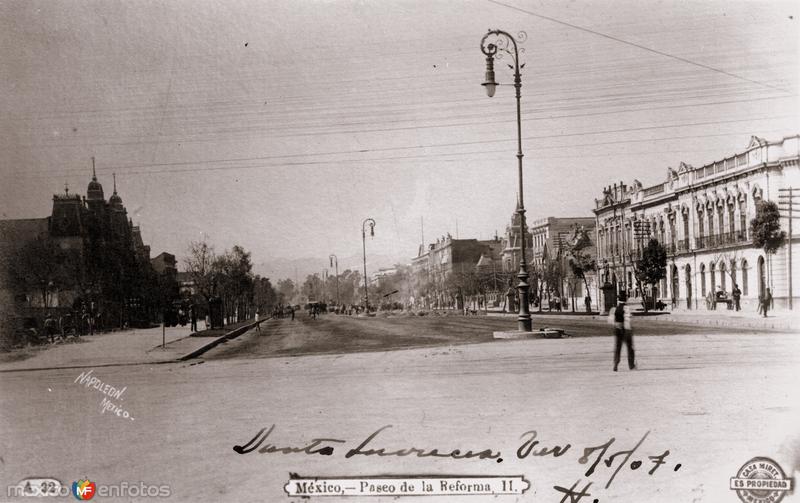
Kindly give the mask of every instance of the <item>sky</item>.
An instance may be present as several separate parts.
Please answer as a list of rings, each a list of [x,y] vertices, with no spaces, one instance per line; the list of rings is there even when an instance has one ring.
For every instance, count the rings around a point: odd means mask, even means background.
[[[0,218],[37,218],[49,215],[54,193],[85,193],[95,156],[98,177],[109,197],[115,172],[118,192],[154,256],[164,250],[183,257],[189,242],[205,239],[220,252],[237,244],[252,252],[255,264],[308,258],[326,266],[329,253],[354,259],[361,255],[361,224],[368,216],[376,221],[375,236],[367,241],[368,254],[387,262],[411,260],[419,245],[451,232],[454,237],[487,239],[504,232],[515,206],[517,189],[516,118],[513,78],[506,56],[494,66],[500,86],[492,99],[483,90],[485,62],[479,43],[489,27],[526,35],[521,52],[524,201],[529,221],[550,216],[589,216],[604,187],[618,181],[659,184],[680,161],[697,167],[745,149],[752,134],[774,141],[800,132],[798,3],[773,1],[537,1],[510,0],[420,1],[201,0],[157,1],[0,1]]]

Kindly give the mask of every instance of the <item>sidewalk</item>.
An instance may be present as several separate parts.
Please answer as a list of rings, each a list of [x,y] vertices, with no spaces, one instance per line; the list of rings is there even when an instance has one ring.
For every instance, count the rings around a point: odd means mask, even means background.
[[[213,337],[191,337],[190,326],[182,327],[166,327],[162,338],[162,328],[134,329],[80,337],[79,341],[22,349],[5,356],[10,356],[0,363],[0,371],[23,370],[35,370],[51,368],[78,367],[98,367],[111,365],[161,363],[175,360],[201,348],[217,338]],[[161,348],[162,340],[167,341],[165,348]],[[12,362],[15,357],[21,358]],[[27,355],[31,356],[23,359]]]
[[[650,311],[646,316],[642,310],[634,313],[639,322],[674,323],[695,324],[700,326],[715,327],[733,327],[769,330],[795,331],[800,332],[800,308],[796,311],[778,310],[769,312],[767,319],[755,312],[719,310],[715,311],[678,309],[674,311]],[[599,314],[588,315],[584,314],[579,318],[576,313],[563,312],[531,313],[537,317],[548,317],[558,319],[575,319],[584,318],[605,320],[606,316]],[[489,311],[488,316],[516,317],[518,313],[506,313]]]
[[[647,317],[648,321],[654,321],[684,323],[689,323],[713,327],[741,327],[770,330],[777,330],[800,331],[800,311],[777,310],[769,312],[766,318],[756,312],[744,311],[723,310],[709,311],[705,309],[694,310],[678,309],[667,314],[651,317]]]

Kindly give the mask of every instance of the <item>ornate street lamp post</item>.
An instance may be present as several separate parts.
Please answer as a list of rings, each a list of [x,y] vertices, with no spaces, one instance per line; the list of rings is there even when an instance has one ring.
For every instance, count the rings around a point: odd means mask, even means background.
[[[518,191],[518,209],[521,245],[520,269],[517,276],[519,280],[517,287],[519,298],[518,323],[518,330],[529,332],[533,329],[529,309],[529,291],[530,287],[526,261],[526,236],[525,211],[523,201],[523,159],[521,135],[521,81],[520,70],[524,65],[519,65],[517,41],[524,42],[527,37],[524,31],[519,33],[517,39],[505,31],[499,30],[491,30],[481,39],[481,50],[486,57],[486,70],[484,86],[489,97],[494,96],[497,84],[494,71],[494,59],[503,57],[501,51],[507,53],[514,62],[514,86],[516,90],[517,127]]]
[[[331,267],[335,267],[336,283],[337,306],[341,308],[339,290],[338,265],[338,259],[335,254],[331,254],[329,257]]]
[[[365,310],[367,313],[369,309],[368,296],[368,281],[366,265],[366,250],[365,246],[366,228],[367,223],[369,223],[370,229],[370,233],[371,237],[374,237],[374,233],[375,221],[371,218],[366,218],[362,223],[362,237],[363,259],[364,271],[365,305]]]

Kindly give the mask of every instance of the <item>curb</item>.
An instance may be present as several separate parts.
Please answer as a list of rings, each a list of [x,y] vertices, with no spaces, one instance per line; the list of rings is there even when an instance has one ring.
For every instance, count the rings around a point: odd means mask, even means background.
[[[225,334],[217,338],[195,350],[172,361],[186,361],[197,357],[212,349],[218,345],[229,340],[231,340],[241,335],[256,326],[270,319],[272,317],[250,323]]]
[[[719,318],[710,318],[674,317],[669,313],[660,313],[656,315],[641,316],[634,313],[633,316],[640,322],[647,322],[695,325],[710,328],[729,328],[733,327],[757,330],[782,331],[800,331],[800,320],[774,317],[765,319],[739,318],[735,319]],[[590,315],[575,316],[571,314],[543,313],[539,316],[570,320],[588,319],[597,320],[605,320],[606,316],[594,312]],[[500,313],[494,314],[490,312],[488,316],[514,318],[516,313]]]

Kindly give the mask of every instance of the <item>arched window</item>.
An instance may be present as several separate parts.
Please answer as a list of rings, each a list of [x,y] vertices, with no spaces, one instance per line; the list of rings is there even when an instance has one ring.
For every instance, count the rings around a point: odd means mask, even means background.
[[[680,298],[679,275],[677,266],[673,264],[671,268],[671,298],[676,300]]]
[[[737,266],[735,260],[731,260],[730,269],[730,274],[732,285],[732,289],[736,286],[738,285],[737,280]]]
[[[702,245],[704,234],[704,214],[702,209],[698,209],[697,213],[698,221],[698,247],[703,248],[703,243]]]
[[[720,267],[720,284],[722,292],[726,291],[726,277],[727,273],[726,268],[726,264],[723,262],[721,262]]]
[[[728,214],[729,228],[730,238],[732,241],[735,240],[735,205],[731,203],[728,207]]]
[[[673,249],[675,249],[677,245],[676,225],[675,218],[674,214],[670,216],[669,221],[670,243]]]
[[[714,214],[713,209],[709,208],[707,212],[708,224],[708,236],[711,237],[714,235]]]
[[[704,298],[706,295],[706,271],[705,264],[701,263],[699,267],[700,280],[701,288],[701,294]]]
[[[746,259],[742,259],[742,284],[741,288],[743,297],[748,295],[748,264]]]
[[[685,267],[685,284],[686,292],[685,296],[687,303],[687,309],[692,309],[692,298],[693,294],[692,290],[691,267],[688,263]]]
[[[686,246],[687,251],[688,249],[688,241],[690,236],[689,223],[689,216],[688,211],[687,213],[683,213],[683,239],[685,240]]]
[[[714,293],[716,292],[716,280],[715,276],[716,270],[716,266],[714,262],[711,262],[709,266],[710,286],[711,292]]]
[[[740,240],[744,241],[746,238],[748,230],[747,217],[747,213],[746,196],[742,196],[741,200],[739,202],[740,226]]]

